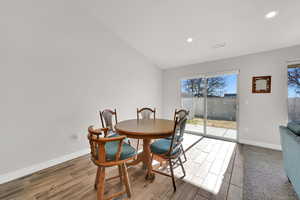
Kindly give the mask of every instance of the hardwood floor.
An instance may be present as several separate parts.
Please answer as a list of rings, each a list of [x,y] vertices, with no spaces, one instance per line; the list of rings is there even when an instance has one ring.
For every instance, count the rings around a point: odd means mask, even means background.
[[[96,192],[93,187],[96,174],[96,168],[90,160],[90,156],[86,155],[50,168],[46,169],[25,177],[0,185],[0,200],[38,200],[49,199],[53,200],[64,199],[70,199],[74,200],[78,199],[92,200],[96,200]],[[128,169],[130,179],[133,192],[132,200],[161,200],[174,199],[196,200],[219,199],[241,199],[242,191],[242,183],[239,182],[242,176],[240,168],[242,163],[239,151],[239,146],[238,146],[229,159],[229,163],[227,169],[225,169],[224,177],[220,184],[220,188],[217,193],[209,191],[203,187],[205,180],[210,180],[209,176],[213,173],[202,174],[204,182],[197,184],[197,181],[187,181],[179,179],[176,180],[177,188],[177,192],[173,193],[172,183],[170,178],[156,174],[156,178],[152,183],[144,179],[145,173],[141,165],[134,166]],[[118,179],[106,183],[106,194],[120,190],[121,185]],[[189,159],[192,159],[193,156],[200,155],[201,151],[195,146],[186,152]],[[108,174],[112,176],[118,172],[118,168],[110,168]],[[214,162],[210,162],[210,168],[217,168]],[[189,169],[190,173],[194,171],[199,173],[199,169]],[[200,165],[208,163],[204,159]],[[211,148],[211,152],[214,152],[214,144]],[[220,151],[214,155],[220,157]],[[119,199],[126,199],[126,194],[124,197]],[[194,165],[200,167],[199,165]]]

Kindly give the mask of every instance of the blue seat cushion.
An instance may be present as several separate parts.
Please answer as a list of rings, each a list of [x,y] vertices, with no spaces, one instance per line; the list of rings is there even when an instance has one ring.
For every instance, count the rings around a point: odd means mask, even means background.
[[[113,142],[108,142],[105,144],[106,158],[107,161],[114,161],[115,159],[116,154],[118,150],[119,141],[111,141]],[[128,158],[132,157],[136,155],[136,151],[133,147],[126,143],[123,143],[122,147],[122,151],[120,156],[120,160],[124,160]]]
[[[121,136],[119,134],[113,131],[109,131],[107,137],[109,138],[114,137],[116,137]]]
[[[181,137],[177,135],[176,134],[175,138],[177,141],[181,141],[182,142],[183,141],[183,137]],[[170,136],[164,139],[172,140],[173,136]]]
[[[108,136],[108,138],[122,136],[117,133],[113,131],[110,131],[108,134],[107,138]],[[130,144],[130,142],[128,138],[126,138],[125,137],[124,142]]]
[[[164,154],[168,153],[170,149],[171,143],[172,140],[168,139],[161,139],[157,140],[153,143],[152,143],[150,147],[152,153],[153,152],[155,154]],[[179,150],[177,147],[175,152],[172,152],[172,155],[176,154]]]
[[[300,136],[300,123],[298,122],[290,122],[287,124],[287,128],[289,129],[294,133],[299,136]]]

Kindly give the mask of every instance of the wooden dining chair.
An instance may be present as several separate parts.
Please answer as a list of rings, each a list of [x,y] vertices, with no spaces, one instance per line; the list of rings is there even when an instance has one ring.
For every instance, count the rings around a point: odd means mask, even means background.
[[[123,142],[126,136],[108,137],[102,137],[108,134],[108,128],[94,129],[92,125],[88,129],[88,139],[90,144],[91,154],[91,159],[94,164],[98,167],[94,186],[97,191],[97,200],[111,199],[127,193],[127,195],[130,199],[132,193],[129,179],[127,169],[126,162],[133,159],[136,155],[136,150],[128,144]],[[104,198],[105,182],[116,178],[120,178],[121,183],[125,183],[125,191],[118,192],[113,194],[106,198]],[[119,169],[119,175],[106,179],[105,178],[105,169],[108,167],[112,167],[117,165]]]
[[[116,109],[112,110],[110,109],[106,109],[102,111],[99,111],[100,115],[101,122],[102,126],[102,128],[108,128],[110,135],[112,136],[116,135],[116,133],[114,129],[114,125],[118,123],[117,117],[117,113]],[[113,119],[114,117],[114,121]]]
[[[175,121],[176,117],[180,120],[183,118],[188,117],[189,113],[189,111],[184,109],[178,109],[180,110],[175,109],[174,118]],[[183,155],[185,160],[183,161],[186,162],[187,160],[187,158],[184,150],[183,147],[182,142],[180,146],[182,149]],[[171,137],[170,138],[171,140]],[[183,138],[182,139],[183,141]]]
[[[151,118],[155,119],[156,117],[156,110],[155,108],[153,109],[146,107],[139,109],[137,107],[137,117],[138,121],[140,119],[151,119]],[[137,143],[136,149],[138,152],[140,140],[138,138]],[[151,116],[152,114],[152,118]]]
[[[99,111],[100,115],[101,122],[102,126],[102,128],[107,128],[109,129],[108,133],[108,137],[115,137],[120,135],[115,131],[114,127],[118,122],[117,116],[117,112],[115,108],[114,110],[108,109],[106,109],[102,111]],[[127,137],[124,141],[129,144],[130,144],[130,141]],[[113,119],[114,117],[114,121]]]
[[[157,156],[169,161],[169,164],[171,175],[160,171],[154,170],[151,171],[153,172],[173,178],[172,179],[172,180],[174,192],[176,191],[176,187],[174,173],[173,168],[175,164],[179,162],[179,166],[180,164],[183,174],[183,175],[182,179],[186,174],[181,157],[182,153],[183,155],[183,150],[181,146],[183,136],[187,119],[187,116],[180,119],[180,120],[176,117],[175,121],[174,130],[173,134],[171,139],[166,138],[164,139],[160,139],[151,144],[150,148],[152,153],[152,158],[151,162],[152,164],[153,156]]]
[[[156,110],[155,108],[153,109],[146,107],[139,109],[137,107],[137,118],[139,121],[141,115],[142,120],[143,119],[150,119],[152,118],[151,115],[153,115],[153,120],[154,119],[156,118]]]

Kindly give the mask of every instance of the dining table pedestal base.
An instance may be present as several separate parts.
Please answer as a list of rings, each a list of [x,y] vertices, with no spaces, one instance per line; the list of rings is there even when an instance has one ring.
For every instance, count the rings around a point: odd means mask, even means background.
[[[129,166],[136,165],[142,162],[143,162],[143,167],[145,167],[147,171],[147,173],[145,177],[146,180],[153,180],[155,179],[155,175],[152,171],[152,158],[150,147],[151,143],[151,139],[150,139],[146,138],[148,139],[143,139],[143,150],[142,152],[138,154],[136,159],[126,164]]]

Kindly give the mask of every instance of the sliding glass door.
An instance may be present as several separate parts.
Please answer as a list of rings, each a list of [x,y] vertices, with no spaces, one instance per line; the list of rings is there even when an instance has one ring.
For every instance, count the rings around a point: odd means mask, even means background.
[[[194,79],[190,79],[182,80],[181,83],[181,103],[183,108],[189,110],[189,112],[190,110],[188,123],[186,127],[187,130],[192,130],[196,133],[202,134],[206,133],[204,128],[205,126],[204,122],[205,114],[204,108],[205,109],[205,98],[206,79],[204,78],[196,78]]]
[[[183,108],[190,110],[190,118],[186,127],[186,131],[191,133],[203,135],[215,138],[219,138],[233,141],[237,140],[237,111],[238,107],[237,94],[237,85],[238,73],[225,73],[227,74],[208,75],[197,78],[181,80],[181,100]]]

